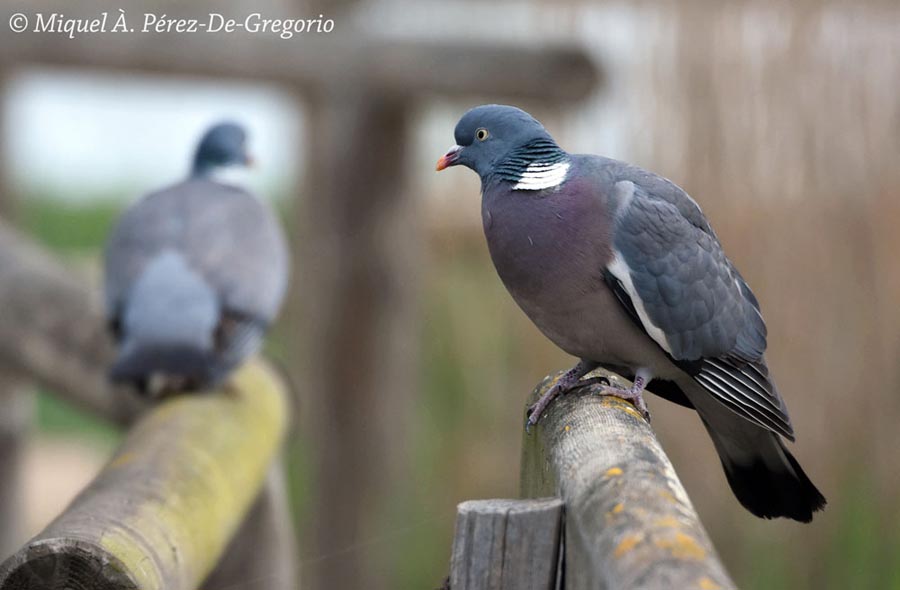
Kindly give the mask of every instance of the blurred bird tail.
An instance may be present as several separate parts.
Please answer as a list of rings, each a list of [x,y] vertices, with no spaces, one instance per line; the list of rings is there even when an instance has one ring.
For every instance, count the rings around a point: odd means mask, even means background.
[[[144,393],[157,393],[160,388],[153,382],[158,378],[167,381],[161,389],[192,389],[204,386],[212,379],[209,370],[215,363],[213,351],[200,349],[187,345],[159,345],[155,346],[125,345],[120,351],[109,372],[110,379],[114,382],[134,384]]]
[[[146,391],[194,389],[212,385],[213,369],[216,361],[213,335],[221,313],[221,306],[213,289],[202,276],[193,269],[183,255],[173,250],[168,250],[159,254],[147,264],[143,272],[129,291],[120,311],[121,349],[110,373],[112,380],[119,382],[131,382]],[[162,387],[157,387],[153,382],[161,382]]]
[[[727,413],[701,414],[714,443],[725,471],[727,479],[735,495],[744,507],[756,516],[763,518],[785,517],[802,522],[812,521],[813,513],[824,508],[826,501],[824,497],[806,475],[797,461],[785,447],[779,436],[748,421],[726,409]]]

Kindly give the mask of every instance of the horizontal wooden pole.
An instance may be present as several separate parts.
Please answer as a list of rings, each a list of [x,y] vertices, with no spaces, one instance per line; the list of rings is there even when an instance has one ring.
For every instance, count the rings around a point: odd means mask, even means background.
[[[557,497],[527,500],[480,500],[463,502],[458,506],[455,534],[451,559],[450,586],[451,590],[556,590],[563,505]]]
[[[255,360],[242,367],[222,392],[176,396],[155,407],[135,425],[109,464],[55,521],[0,567],[0,590],[87,588],[91,589],[192,590],[203,580],[219,559],[259,491],[286,430],[288,412],[286,388],[267,365]]]
[[[230,546],[212,574],[201,585],[202,590],[239,590],[261,588],[268,590],[299,590],[300,582],[297,544],[294,534],[288,487],[284,462],[276,460],[270,471],[263,489],[248,513],[241,527],[232,538]]]
[[[23,508],[25,496],[24,483],[25,456],[33,411],[33,395],[25,382],[15,376],[0,371],[0,559],[12,553],[21,543],[26,535]]]
[[[77,406],[119,424],[128,424],[146,404],[131,391],[111,387],[106,372],[114,356],[113,345],[107,333],[99,294],[61,262],[21,233],[0,221],[0,308],[4,317],[0,324],[0,366],[49,388]]]
[[[146,403],[131,390],[111,387],[107,378],[107,368],[113,357],[113,348],[107,334],[99,297],[95,290],[58,260],[21,233],[0,222],[0,309],[5,310],[0,326],[0,366],[39,383],[70,402],[95,415],[121,425],[130,424],[146,407]],[[251,516],[264,515],[253,522],[244,522],[245,539],[235,540],[214,576],[215,583],[260,580],[260,572],[266,572],[267,588],[293,588],[295,549],[289,512],[281,478],[271,476],[263,496],[256,501],[258,507]],[[280,548],[277,553],[270,550],[274,545]]]
[[[507,45],[479,42],[394,41],[373,38],[351,28],[349,15],[344,19],[337,15],[334,33],[301,34],[287,41],[271,34],[249,33],[241,29],[228,33],[164,33],[142,32],[145,10],[135,7],[127,12],[128,23],[136,32],[81,34],[73,41],[66,34],[34,33],[35,13],[62,13],[68,19],[95,19],[104,11],[109,13],[107,30],[113,27],[119,11],[101,2],[71,2],[64,0],[14,1],[7,13],[21,12],[31,19],[29,29],[21,33],[0,35],[0,66],[27,64],[88,67],[155,74],[228,77],[288,83],[311,89],[334,83],[361,85],[377,91],[396,93],[436,93],[447,96],[487,96],[524,97],[540,100],[572,100],[582,98],[594,89],[600,78],[600,71],[583,49],[568,45],[548,45],[537,43]],[[168,18],[209,20],[209,12],[226,13],[230,7],[208,2],[170,3],[165,9]],[[237,8],[227,17],[241,20],[257,9]],[[293,15],[265,15],[271,18]]]
[[[534,431],[524,435],[521,482],[523,498],[558,494],[565,503],[565,577],[567,590],[670,589],[724,590],[734,587],[673,468],[650,427],[632,405],[618,398],[590,394],[594,389],[586,387],[557,398],[550,406]],[[533,394],[535,398],[551,386],[558,375],[546,378]],[[612,379],[625,383],[621,377],[601,371]]]

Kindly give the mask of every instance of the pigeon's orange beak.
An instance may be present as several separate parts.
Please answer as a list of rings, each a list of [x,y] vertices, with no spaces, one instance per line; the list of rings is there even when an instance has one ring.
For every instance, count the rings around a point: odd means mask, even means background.
[[[459,163],[460,153],[463,148],[459,145],[455,145],[443,156],[437,161],[436,167],[436,171],[440,171],[451,166],[457,165]]]

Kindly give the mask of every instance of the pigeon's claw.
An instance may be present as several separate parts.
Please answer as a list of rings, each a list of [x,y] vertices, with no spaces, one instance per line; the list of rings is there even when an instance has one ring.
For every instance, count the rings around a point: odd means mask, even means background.
[[[536,425],[547,406],[558,396],[564,392],[561,386],[561,380],[555,384],[536,401],[527,411],[527,417],[525,427],[526,433],[530,433],[532,427]]]
[[[596,393],[599,395],[606,395],[616,397],[632,403],[646,421],[650,423],[650,412],[642,396],[646,383],[650,380],[639,374],[635,379],[632,388],[623,388],[612,386],[609,381]]]
[[[581,381],[580,379],[598,366],[596,362],[581,360],[578,364],[559,378],[553,386],[549,389],[528,409],[525,427],[526,433],[530,433],[531,427],[535,426],[548,405],[558,396],[566,393],[574,388],[602,381],[609,382],[605,377],[598,377]]]

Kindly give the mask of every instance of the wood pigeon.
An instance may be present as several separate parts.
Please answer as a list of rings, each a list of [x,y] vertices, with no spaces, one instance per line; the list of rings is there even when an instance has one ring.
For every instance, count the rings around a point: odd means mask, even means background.
[[[438,161],[437,170],[461,164],[480,174],[482,185],[482,221],[490,253],[498,274],[518,305],[547,337],[566,352],[580,359],[531,409],[527,423],[534,425],[552,398],[593,380],[580,380],[600,364],[634,381],[629,390],[605,385],[604,393],[630,400],[649,418],[641,393],[647,385],[657,395],[697,411],[713,441],[735,495],[748,510],[761,518],[786,517],[807,523],[826,502],[780,439],[795,440],[787,409],[770,376],[765,358],[767,332],[756,297],[730,260],[697,204],[678,186],[664,178],[626,163],[598,156],[566,153],[534,117],[514,106],[484,105],[467,111],[455,128],[456,145]]]
[[[105,252],[105,298],[109,324],[119,347],[110,374],[113,381],[133,383],[140,391],[154,395],[173,391],[209,388],[222,382],[234,368],[260,348],[265,332],[280,308],[288,282],[289,256],[285,238],[273,213],[260,199],[238,186],[219,180],[223,172],[250,165],[244,129],[236,124],[227,122],[214,125],[204,134],[196,150],[188,179],[143,197],[124,212],[109,238]]]

